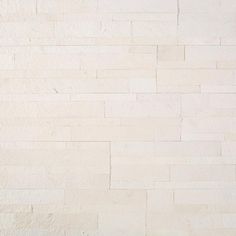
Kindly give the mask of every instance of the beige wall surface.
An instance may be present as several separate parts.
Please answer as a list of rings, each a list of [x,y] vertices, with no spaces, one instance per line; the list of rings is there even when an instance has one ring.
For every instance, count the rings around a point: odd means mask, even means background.
[[[0,0],[0,236],[236,236],[236,0]]]

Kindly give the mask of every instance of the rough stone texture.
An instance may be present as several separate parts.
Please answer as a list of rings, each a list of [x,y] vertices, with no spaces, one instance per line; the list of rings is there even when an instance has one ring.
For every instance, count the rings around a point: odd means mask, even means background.
[[[236,236],[236,0],[0,0],[0,236]]]

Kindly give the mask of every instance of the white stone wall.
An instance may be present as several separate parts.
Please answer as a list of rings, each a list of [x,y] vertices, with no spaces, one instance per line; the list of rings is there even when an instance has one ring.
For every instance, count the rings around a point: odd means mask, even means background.
[[[236,236],[236,0],[0,0],[0,236]]]

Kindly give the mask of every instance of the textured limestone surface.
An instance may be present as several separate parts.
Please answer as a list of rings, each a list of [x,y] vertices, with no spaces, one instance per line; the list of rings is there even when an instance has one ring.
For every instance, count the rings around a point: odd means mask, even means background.
[[[236,0],[0,0],[0,236],[236,236]]]

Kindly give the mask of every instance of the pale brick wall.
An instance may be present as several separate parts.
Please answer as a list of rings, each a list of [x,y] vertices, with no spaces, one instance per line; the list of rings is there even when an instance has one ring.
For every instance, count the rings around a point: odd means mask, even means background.
[[[236,0],[0,0],[0,236],[236,236]]]

